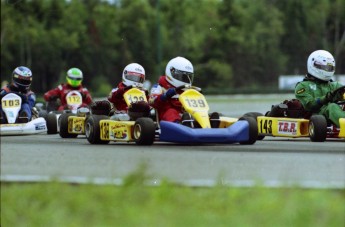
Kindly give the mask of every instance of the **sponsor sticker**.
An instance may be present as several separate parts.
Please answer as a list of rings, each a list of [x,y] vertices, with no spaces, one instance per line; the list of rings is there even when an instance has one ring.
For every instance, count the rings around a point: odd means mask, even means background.
[[[297,94],[300,94],[304,92],[306,90],[303,88],[299,90],[298,89]]]
[[[278,133],[281,134],[291,135],[295,135],[297,134],[298,126],[297,122],[285,121],[278,121]]]

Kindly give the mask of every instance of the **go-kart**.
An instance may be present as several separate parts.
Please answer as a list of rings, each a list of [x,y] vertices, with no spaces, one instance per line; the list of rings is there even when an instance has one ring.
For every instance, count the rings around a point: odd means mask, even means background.
[[[82,97],[79,91],[70,91],[66,96],[66,98],[68,109],[63,111],[59,116],[57,114],[58,124],[58,130],[60,137],[65,138],[75,138],[79,135],[84,135],[85,133],[84,125],[86,120],[90,113],[89,107],[81,107],[82,103]]]
[[[291,100],[286,100],[278,105],[272,105],[271,110],[264,115],[262,113],[254,112],[246,113],[244,116],[256,118],[258,126],[258,140],[263,140],[265,136],[282,137],[292,138],[309,137],[312,142],[322,142],[326,140],[326,138],[345,138],[345,118],[339,118],[340,127],[338,127],[322,115],[312,114],[311,112],[305,111],[300,102],[296,99]],[[345,86],[343,86],[334,91],[334,93],[339,93],[338,97],[342,97],[341,100],[334,100],[334,103],[339,104],[345,112]]]
[[[182,124],[165,121],[160,121],[156,111],[156,120],[149,116],[139,117],[130,121],[116,121],[108,119],[104,116],[90,116],[86,122],[85,130],[88,141],[92,144],[108,143],[110,141],[117,141],[134,142],[139,145],[149,145],[153,144],[155,140],[167,142],[191,144],[196,143],[229,143],[252,144],[256,143],[257,133],[257,125],[255,119],[251,117],[235,118],[223,117],[219,117],[219,123],[217,128],[211,128],[210,117],[208,112],[209,108],[206,100],[203,95],[199,92],[199,88],[191,86],[183,86],[178,88],[184,91],[179,95],[179,99],[185,111],[190,114],[190,118],[195,127],[186,126]],[[143,92],[136,88],[135,95],[132,89],[125,93],[124,98],[129,106],[133,105],[134,101],[140,100],[147,102],[146,98]]]
[[[46,122],[43,117],[38,117],[38,113],[34,108],[32,111],[32,120],[26,123],[21,123],[19,116],[20,111],[22,103],[22,98],[18,94],[14,93],[8,93],[3,97],[1,101],[2,109],[5,114],[4,118],[6,118],[6,123],[0,125],[0,136],[9,135],[22,135],[33,134],[46,133],[47,129]]]
[[[82,96],[79,91],[71,90],[66,96],[66,101],[67,105],[65,110],[61,111],[57,111],[56,108],[57,110],[58,105],[56,105],[56,100],[50,102],[47,106],[47,112],[49,113],[44,114],[44,118],[46,119],[47,125],[48,130],[47,131],[48,134],[53,134],[60,133],[60,117],[63,117],[64,123],[69,116],[75,116],[80,115],[79,112],[82,112],[82,116],[86,115],[83,113],[87,112],[87,107],[86,109],[84,108],[80,111],[79,109],[82,104]],[[64,135],[65,131],[61,133]]]
[[[155,136],[156,125],[150,115],[150,108],[146,97],[145,92],[135,87],[132,87],[125,92],[123,96],[128,108],[128,113],[123,112],[115,113],[111,118],[107,115],[101,115],[93,114],[88,117],[85,123],[85,135],[90,144],[106,144],[111,141],[120,142],[135,142],[141,145],[149,145],[153,143]]]

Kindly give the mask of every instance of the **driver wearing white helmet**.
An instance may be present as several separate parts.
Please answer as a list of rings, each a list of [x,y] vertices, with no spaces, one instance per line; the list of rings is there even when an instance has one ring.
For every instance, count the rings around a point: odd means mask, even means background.
[[[123,71],[122,76],[122,82],[119,83],[116,88],[113,89],[110,93],[108,97],[108,101],[113,104],[116,110],[119,111],[124,111],[126,112],[128,107],[125,101],[123,96],[126,91],[133,87],[136,87],[145,91],[147,97],[148,99],[148,92],[143,88],[143,84],[145,80],[145,69],[140,64],[136,63],[131,63],[126,66]]]
[[[175,89],[184,85],[192,85],[194,77],[194,68],[191,62],[187,59],[183,57],[175,57],[169,61],[166,67],[165,71],[165,75],[161,76],[158,81],[158,84],[153,85],[150,94],[150,105],[157,110],[158,114],[159,120],[181,123],[185,125],[190,126],[191,117],[187,113],[183,113],[182,106],[178,98],[179,94],[183,92],[181,89]],[[211,118],[215,120],[216,124],[211,124],[211,127],[218,127],[219,123],[219,114],[215,112],[211,114]]]
[[[310,111],[310,112],[323,115],[332,122],[339,127],[339,118],[345,118],[345,113],[338,104],[334,102],[339,101],[344,97],[338,97],[342,94],[333,92],[339,88],[344,86],[338,82],[331,81],[335,71],[335,61],[333,56],[328,51],[322,50],[317,50],[310,54],[307,63],[307,69],[308,73],[302,82],[297,83],[295,90],[295,95],[297,99],[301,102],[305,110]]]

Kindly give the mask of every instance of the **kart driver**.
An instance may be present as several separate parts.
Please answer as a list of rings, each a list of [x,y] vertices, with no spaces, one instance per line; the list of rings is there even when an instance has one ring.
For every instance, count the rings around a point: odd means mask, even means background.
[[[148,99],[148,92],[143,88],[143,84],[145,80],[145,72],[144,67],[137,63],[131,63],[126,66],[123,71],[122,76],[122,82],[119,83],[116,88],[112,89],[108,97],[108,101],[113,104],[117,112],[118,111],[122,111],[127,112],[127,105],[123,97],[123,94],[128,90],[133,87],[137,87],[139,89],[144,90]]]
[[[67,83],[63,84],[61,84],[57,87],[51,90],[50,90],[44,94],[44,98],[48,103],[48,107],[52,105],[52,103],[56,102],[57,99],[60,99],[61,104],[57,108],[58,112],[68,108],[67,103],[66,96],[69,92],[74,90],[79,92],[82,96],[82,103],[81,107],[86,107],[92,102],[92,98],[87,88],[86,88],[82,86],[83,74],[81,70],[77,68],[72,68],[67,71],[67,75],[66,77]],[[52,110],[56,110],[57,109],[51,109],[47,108],[48,112]]]
[[[122,75],[122,80],[117,86],[117,87],[112,89],[108,97],[108,101],[98,101],[94,104],[92,106],[93,111],[100,108],[106,111],[108,108],[109,102],[113,104],[114,108],[114,113],[111,119],[116,120],[128,120],[135,117],[134,112],[142,112],[136,117],[147,115],[150,110],[150,106],[145,102],[138,102],[135,104],[133,103],[129,108],[127,105],[125,100],[123,96],[125,92],[134,87],[144,91],[148,101],[148,91],[144,89],[143,84],[145,80],[145,71],[144,67],[137,63],[131,63],[126,66],[123,70]],[[128,114],[129,109],[135,111],[131,113],[131,118]]]
[[[20,112],[19,111],[18,123],[26,123],[30,121],[32,117],[32,109],[34,106],[36,101],[36,97],[34,93],[30,89],[32,81],[32,73],[30,69],[24,66],[20,66],[15,68],[12,74],[12,83],[2,88],[0,93],[1,99],[8,93],[14,93],[20,96],[22,100]],[[5,124],[7,121],[5,117],[5,114],[2,109],[2,106],[0,106],[1,116],[1,124]]]
[[[157,84],[153,85],[151,89],[149,101],[151,106],[157,110],[159,119],[165,121],[181,123],[190,126],[191,116],[187,113],[183,113],[182,105],[178,99],[179,95],[183,92],[181,89],[175,89],[184,85],[192,85],[194,77],[194,68],[191,62],[187,59],[183,57],[178,56],[170,60],[166,66],[165,74],[160,77]],[[216,128],[219,124],[219,114],[215,112],[211,114],[211,119],[216,119],[215,124],[211,120],[211,127]]]
[[[333,92],[337,89],[343,85],[338,82],[335,82],[331,79],[334,74],[335,70],[335,61],[333,56],[328,51],[322,50],[318,50],[311,53],[307,61],[307,74],[303,81],[298,83],[295,88],[295,94],[296,98],[300,101],[305,109],[313,113],[318,114],[324,115],[327,119],[331,120],[339,128],[339,118],[345,118],[345,113],[338,104],[333,103],[337,101],[342,100],[342,97],[337,97],[341,94]]]

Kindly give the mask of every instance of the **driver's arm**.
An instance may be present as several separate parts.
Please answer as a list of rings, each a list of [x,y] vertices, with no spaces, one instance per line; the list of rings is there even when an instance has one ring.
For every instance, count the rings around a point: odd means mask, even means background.
[[[320,104],[320,99],[322,99],[322,97],[314,97],[314,92],[312,91],[311,90],[308,85],[302,83],[298,83],[296,86],[295,91],[295,96],[302,104],[305,110],[315,112],[319,111],[322,106],[321,102]]]

